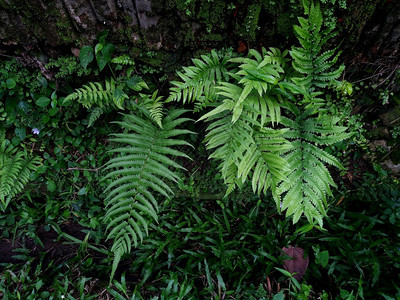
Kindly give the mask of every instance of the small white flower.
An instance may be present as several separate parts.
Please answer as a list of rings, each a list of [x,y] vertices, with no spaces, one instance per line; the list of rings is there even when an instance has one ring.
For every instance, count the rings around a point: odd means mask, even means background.
[[[34,134],[38,135],[40,132],[41,131],[37,128],[33,128],[32,130],[33,134]]]

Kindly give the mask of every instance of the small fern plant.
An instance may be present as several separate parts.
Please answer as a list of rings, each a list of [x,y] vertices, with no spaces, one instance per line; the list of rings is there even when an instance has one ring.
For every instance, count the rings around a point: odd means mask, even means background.
[[[170,99],[185,102],[193,101],[203,105],[206,99],[210,99],[214,108],[199,119],[209,123],[205,140],[207,148],[213,151],[210,157],[220,160],[219,167],[227,187],[226,196],[237,186],[241,187],[249,179],[255,193],[261,194],[271,190],[278,211],[286,211],[286,215],[296,222],[304,214],[310,223],[318,222],[322,227],[327,205],[327,197],[332,195],[331,188],[335,185],[326,164],[342,169],[344,168],[335,157],[324,151],[323,147],[342,141],[350,136],[346,127],[338,125],[340,119],[329,114],[324,97],[325,89],[342,75],[344,67],[334,68],[340,53],[335,49],[324,51],[323,47],[333,34],[328,30],[323,30],[323,19],[319,6],[312,3],[305,3],[305,13],[309,18],[299,18],[300,25],[293,28],[301,45],[289,51],[292,61],[287,56],[288,51],[282,52],[275,48],[263,49],[261,53],[255,50],[250,50],[247,57],[238,57],[224,61],[213,53],[196,60],[195,66],[184,68],[183,72],[177,74],[184,81],[180,83],[173,82]],[[221,66],[223,73],[218,76],[217,81],[213,78],[213,93],[209,93],[210,87],[209,74],[215,74],[215,66]],[[198,86],[194,89],[191,82],[192,78],[197,80]]]
[[[148,88],[147,84],[138,76],[133,75],[135,61],[126,55],[117,57],[113,58],[110,62],[121,67],[126,66],[130,66],[126,71],[126,75],[117,78],[114,73],[112,78],[105,80],[104,84],[97,82],[90,82],[77,89],[66,97],[64,101],[64,105],[69,105],[72,101],[76,101],[80,103],[89,110],[88,127],[92,126],[97,119],[104,113],[106,113],[116,109],[123,110],[131,105],[134,100],[130,100],[130,92],[136,93]]]
[[[106,196],[105,201],[107,209],[104,219],[108,232],[108,239],[114,240],[111,250],[114,254],[114,260],[111,277],[112,278],[122,255],[130,253],[132,245],[136,246],[148,233],[149,224],[157,222],[158,206],[160,199],[172,197],[173,192],[169,184],[178,182],[179,177],[176,171],[183,168],[174,159],[178,157],[190,158],[178,149],[183,146],[191,146],[188,142],[180,138],[183,135],[193,133],[188,130],[178,128],[183,124],[191,120],[180,116],[188,111],[182,109],[171,110],[163,117],[161,127],[156,123],[149,110],[144,107],[138,107],[138,114],[124,115],[123,121],[116,122],[125,132],[113,134],[112,141],[122,145],[110,152],[118,154],[109,161],[105,169],[108,173],[102,179],[109,182],[108,186],[105,191]]]
[[[36,171],[41,163],[40,157],[32,157],[28,155],[26,150],[24,151],[18,149],[8,142],[5,138],[5,129],[0,130],[0,208],[4,211],[13,197],[22,192],[24,188],[29,181],[30,172]]]

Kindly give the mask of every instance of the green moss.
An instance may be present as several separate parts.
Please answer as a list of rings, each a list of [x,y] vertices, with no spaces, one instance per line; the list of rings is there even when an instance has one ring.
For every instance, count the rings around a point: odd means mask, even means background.
[[[68,20],[64,20],[60,17],[59,19],[58,17],[56,24],[58,36],[61,41],[65,43],[72,43],[75,39],[73,32],[71,30],[71,25],[69,21]]]
[[[201,1],[199,12],[197,16],[199,21],[206,25],[206,29],[209,33],[218,29],[222,30],[226,28],[226,22],[225,24],[226,14],[226,6],[225,2],[221,1]]]
[[[196,0],[176,0],[176,8],[181,11],[185,12],[187,16],[194,16],[195,14]]]
[[[203,41],[212,42],[219,42],[223,40],[223,36],[220,34],[210,33],[208,34],[204,34],[206,35],[202,36],[201,40]]]
[[[255,41],[256,39],[256,32],[259,28],[258,27],[258,23],[259,17],[261,10],[261,4],[256,3],[248,6],[247,13],[245,18],[242,24],[236,26],[240,36],[244,39],[250,41]]]
[[[293,31],[293,27],[294,21],[292,17],[290,12],[284,12],[280,13],[277,19],[277,32],[283,35],[287,36],[291,35]]]

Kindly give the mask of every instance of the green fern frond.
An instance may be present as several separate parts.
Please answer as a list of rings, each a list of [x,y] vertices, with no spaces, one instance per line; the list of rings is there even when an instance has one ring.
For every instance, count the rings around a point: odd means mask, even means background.
[[[106,80],[104,88],[99,82],[91,82],[81,88],[76,89],[74,93],[69,94],[65,99],[65,102],[69,102],[75,100],[77,101],[87,108],[91,108],[93,106],[102,108],[105,107],[109,107],[113,105],[120,109],[123,109],[124,100],[129,97],[123,92],[121,88],[117,87],[115,82],[112,78],[110,81]]]
[[[197,102],[213,101],[216,97],[214,86],[219,82],[224,81],[228,81],[228,70],[230,65],[228,56],[220,57],[215,50],[212,50],[210,54],[201,56],[201,59],[192,59],[194,66],[183,67],[183,72],[176,72],[182,81],[173,81],[170,83],[174,86],[170,88],[170,95],[165,102],[176,101],[182,101],[183,103],[196,101]]]
[[[138,94],[142,97],[141,101],[142,100],[140,104],[145,107],[146,107],[150,114],[150,118],[161,128],[162,128],[162,121],[164,109],[162,98],[164,98],[161,96],[157,97],[158,90],[156,90],[151,96],[143,94]]]
[[[304,85],[311,93],[311,89],[315,87],[320,88],[325,88],[330,82],[339,78],[344,70],[344,66],[331,70],[337,61],[340,54],[337,50],[337,48],[322,52],[323,45],[334,35],[329,29],[325,30],[321,30],[323,22],[322,12],[318,4],[311,3],[309,7],[305,10],[309,12],[309,19],[298,18],[300,26],[296,25],[294,27],[295,33],[302,47],[293,47],[290,54],[293,59],[292,66],[299,74],[304,75],[292,78],[293,82],[298,85]]]
[[[231,99],[225,99],[222,104],[201,118],[210,122],[205,140],[208,149],[214,149],[214,152],[209,156],[222,161],[219,168],[226,185],[228,186],[227,195],[234,189],[234,186],[242,184],[250,177],[252,182],[253,190],[259,194],[267,191],[267,189],[286,178],[285,176],[288,170],[286,161],[280,157],[280,154],[291,148],[290,142],[281,137],[285,130],[277,130],[270,128],[264,128],[257,120],[258,117],[254,118],[254,107],[245,107],[244,111],[236,122],[232,123],[235,102]],[[229,93],[230,87],[228,83],[224,83],[226,88],[220,94]],[[270,118],[266,121],[270,122]]]
[[[103,109],[99,107],[96,107],[90,111],[88,119],[88,127],[90,127],[94,124],[96,120],[98,120],[103,113],[104,113]]]
[[[291,172],[286,180],[279,185],[275,197],[277,207],[282,210],[286,210],[286,217],[292,216],[294,224],[304,214],[310,223],[316,221],[322,226],[322,218],[325,216],[327,203],[326,198],[327,195],[332,195],[331,188],[336,186],[325,164],[331,165],[343,170],[343,167],[337,158],[318,147],[318,145],[329,145],[345,139],[352,135],[346,132],[346,127],[336,125],[340,119],[326,115],[322,117],[312,117],[308,111],[303,112],[292,110],[296,118],[296,122],[283,116],[281,123],[289,129],[282,136],[292,141],[293,148],[286,151],[283,157],[288,162]]]
[[[36,157],[31,158],[25,151],[19,150],[10,144],[8,146],[4,136],[0,136],[0,198],[2,209],[4,210],[8,203],[14,196],[23,191],[24,187],[28,183],[31,172],[37,170],[41,162],[40,158]]]
[[[176,137],[192,132],[176,128],[190,119],[180,117],[187,110],[171,110],[163,120],[161,129],[150,121],[151,117],[149,111],[142,107],[138,107],[144,116],[132,115],[124,115],[124,121],[117,122],[127,133],[114,134],[111,140],[124,146],[111,151],[120,154],[108,162],[106,169],[109,173],[101,180],[111,180],[105,191],[107,211],[104,218],[107,224],[108,238],[113,240],[112,250],[115,256],[112,272],[113,276],[119,260],[123,254],[130,252],[132,245],[136,246],[148,233],[148,224],[157,220],[158,204],[156,199],[157,195],[169,198],[173,193],[167,182],[176,182],[180,179],[174,170],[183,168],[167,156],[189,158],[186,154],[173,148],[181,146],[190,146],[189,143]]]
[[[239,68],[240,69],[236,74],[238,79],[238,83],[243,86],[240,96],[236,99],[236,103],[233,112],[233,117],[232,121],[235,123],[240,116],[243,109],[244,102],[254,102],[254,99],[247,99],[256,93],[260,99],[260,104],[264,107],[268,106],[270,115],[272,122],[276,121],[279,122],[280,110],[280,106],[276,100],[275,92],[275,88],[283,77],[284,70],[280,65],[278,60],[270,56],[277,54],[279,50],[271,48],[272,50],[268,52],[264,51],[264,57],[257,50],[249,50],[249,56],[255,58],[235,58],[230,61],[240,63]]]
[[[135,64],[134,60],[128,55],[123,55],[116,57],[111,60],[112,63],[123,65],[127,65],[134,66]]]

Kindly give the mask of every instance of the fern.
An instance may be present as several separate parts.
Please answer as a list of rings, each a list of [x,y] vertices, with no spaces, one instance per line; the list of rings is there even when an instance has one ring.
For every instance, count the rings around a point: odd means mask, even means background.
[[[182,81],[172,81],[171,84],[174,85],[170,90],[170,95],[167,99],[166,102],[175,101],[182,101],[183,103],[196,101],[199,102],[212,101],[216,99],[215,89],[214,86],[219,82],[223,80],[227,81],[229,79],[228,75],[229,61],[230,57],[226,55],[221,58],[214,49],[209,55],[202,55],[200,59],[192,59],[194,66],[187,67],[183,67],[183,72],[176,72]]]
[[[117,57],[116,57],[111,60],[111,62],[116,64],[123,65],[127,65],[134,66],[135,64],[134,60],[128,55],[122,55]]]
[[[41,162],[40,158],[36,157],[29,157],[26,151],[19,150],[10,144],[7,146],[7,141],[4,136],[4,130],[0,134],[0,196],[1,206],[3,210],[5,209],[12,198],[19,193],[22,192],[25,186],[28,182],[30,173],[38,168]]]
[[[151,120],[158,124],[161,129],[162,127],[162,121],[164,108],[163,105],[162,98],[161,96],[157,97],[158,90],[156,90],[151,96],[143,94],[138,94],[141,96],[141,100],[142,102],[140,104],[148,109],[150,116]]]
[[[283,79],[282,74],[284,71],[281,65],[282,57],[276,60],[276,56],[280,51],[272,48],[268,53],[263,48],[264,56],[262,56],[258,51],[252,50],[249,51],[249,57],[245,58],[235,58],[230,61],[239,63],[240,70],[235,74],[239,84],[243,84],[243,89],[240,95],[236,100],[235,106],[233,110],[233,117],[232,122],[235,122],[239,118],[243,108],[244,101],[254,92],[258,93],[260,105],[266,109],[268,106],[269,112],[262,112],[262,115],[269,114],[273,124],[275,121],[279,122],[280,112],[280,106],[276,97],[276,90],[275,88],[279,82]]]
[[[104,112],[104,110],[103,109],[99,107],[96,107],[90,111],[88,119],[88,127],[91,127],[94,123],[94,122],[100,118],[100,117]]]
[[[166,182],[177,182],[179,177],[174,169],[184,169],[168,156],[189,158],[185,154],[173,148],[177,146],[191,146],[187,142],[175,137],[192,132],[177,127],[190,119],[180,117],[187,110],[171,110],[163,120],[162,127],[152,125],[150,113],[146,108],[138,108],[143,112],[144,118],[134,115],[124,115],[124,121],[116,122],[124,129],[132,132],[115,134],[111,140],[124,145],[122,147],[112,150],[117,156],[109,161],[106,168],[109,172],[102,180],[112,180],[105,191],[107,210],[104,220],[107,224],[108,238],[114,240],[111,250],[115,255],[111,278],[114,273],[122,255],[131,251],[132,245],[136,246],[148,232],[148,224],[157,220],[158,204],[156,199],[157,195],[168,198],[172,195],[172,190]]]
[[[225,182],[228,187],[226,195],[230,193],[236,186],[244,183],[251,176],[253,190],[258,193],[266,192],[268,188],[285,179],[285,176],[288,170],[286,161],[280,157],[280,153],[290,148],[290,144],[281,136],[285,131],[265,127],[257,119],[262,119],[264,123],[270,123],[271,118],[265,118],[262,109],[263,105],[259,105],[263,98],[260,100],[256,97],[248,96],[243,104],[244,108],[239,118],[233,122],[236,99],[243,93],[243,89],[232,84],[224,83],[219,88],[221,91],[217,93],[227,97],[222,104],[210,112],[203,116],[200,120],[206,119],[211,123],[208,128],[208,133],[205,140],[207,143],[207,149],[215,149],[209,158],[215,158],[221,160],[220,169]]]
[[[340,54],[336,48],[322,52],[323,47],[329,39],[335,35],[330,29],[322,30],[323,19],[319,4],[314,5],[312,2],[309,8],[307,6],[306,11],[309,15],[308,20],[302,17],[298,18],[300,26],[295,25],[294,30],[299,41],[302,47],[293,47],[290,54],[293,59],[293,68],[300,74],[292,79],[296,84],[305,86],[308,91],[312,92],[313,87],[324,88],[331,82],[339,78],[344,69],[343,65],[336,69],[330,70],[336,63]]]
[[[93,106],[102,108],[103,107],[108,107],[114,104],[118,109],[123,109],[123,101],[129,97],[122,91],[122,89],[116,86],[115,82],[112,78],[111,80],[105,80],[105,88],[98,82],[91,82],[81,88],[76,89],[75,91],[67,96],[65,100],[67,102],[74,100],[76,100],[80,103],[87,108],[91,108]]]
[[[290,129],[282,135],[292,141],[293,148],[287,150],[284,156],[289,165],[290,173],[287,179],[279,185],[275,194],[275,198],[278,210],[286,210],[286,217],[292,216],[294,223],[298,221],[303,213],[311,224],[315,220],[322,226],[322,217],[325,216],[327,203],[326,196],[332,196],[331,186],[335,187],[335,184],[325,164],[328,164],[343,170],[344,168],[336,158],[317,146],[321,145],[325,146],[334,144],[350,137],[352,133],[346,133],[346,127],[336,125],[341,118],[326,115],[318,118],[311,116],[313,110],[307,110],[302,112],[293,105],[286,107],[294,114],[295,120],[284,117],[282,119],[282,124]]]

